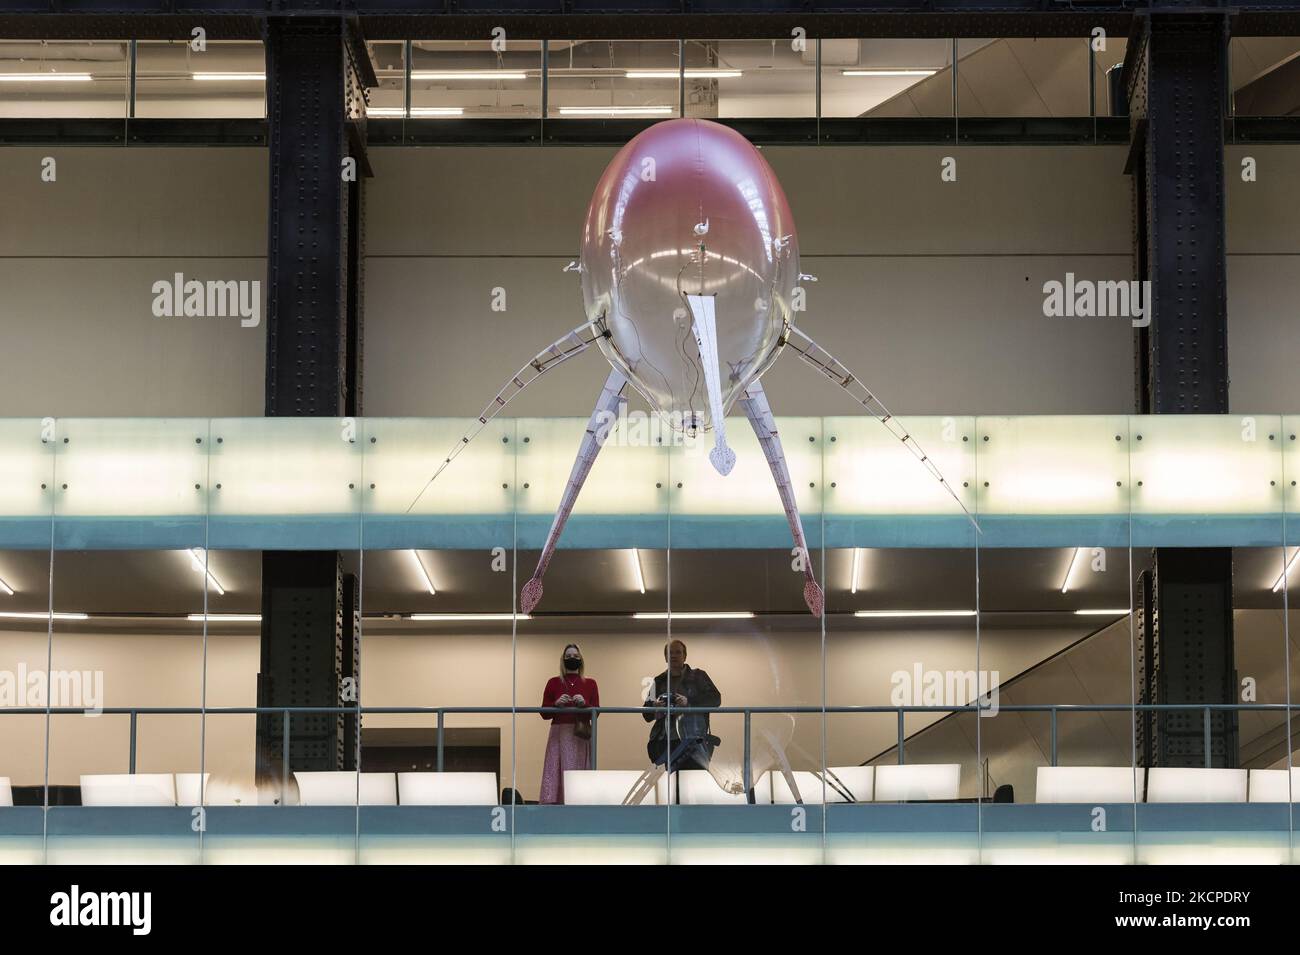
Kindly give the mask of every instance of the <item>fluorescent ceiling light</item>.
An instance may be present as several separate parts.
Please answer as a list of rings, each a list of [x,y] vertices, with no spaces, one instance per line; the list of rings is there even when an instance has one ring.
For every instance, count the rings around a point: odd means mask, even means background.
[[[9,82],[81,82],[90,81],[93,76],[89,73],[54,73],[0,73],[0,81]]]
[[[729,612],[638,612],[633,614],[633,619],[650,620],[666,620],[670,619],[693,620],[726,619],[749,619],[755,616],[754,612],[742,611]]]
[[[868,68],[866,69],[847,69],[841,70],[841,75],[849,77],[928,77],[937,73],[938,69],[922,68]]]
[[[1079,609],[1074,611],[1074,614],[1079,615],[1114,616],[1127,616],[1131,611],[1125,607],[1121,609]]]
[[[1061,587],[1061,592],[1063,595],[1067,593],[1073,572],[1081,552],[1082,548],[1076,547],[1073,553],[1064,578]]]
[[[437,592],[435,586],[422,561],[417,551],[412,548],[409,552],[421,575],[427,586],[428,591],[430,595],[436,596]]]
[[[878,611],[858,611],[854,612],[854,617],[875,618],[929,617],[972,617],[976,615],[976,611],[972,610],[882,610]]]
[[[226,595],[225,590],[207,565],[205,558],[205,552],[200,548],[191,548],[189,552],[194,569],[200,573],[206,573],[207,578],[219,595]]]
[[[687,68],[683,74],[674,69],[625,70],[625,77],[631,79],[673,79],[681,75],[687,78],[738,78],[743,76],[743,72],[737,69],[717,68]]]
[[[638,548],[632,548],[630,552],[631,556],[631,561],[638,590],[643,595],[647,592]]]
[[[1273,593],[1279,592],[1287,582],[1290,573],[1298,558],[1300,558],[1300,548],[1297,548],[1285,566],[1283,571],[1277,579],[1272,588]]]
[[[559,108],[559,113],[563,115],[582,116],[629,116],[670,115],[674,113],[674,107],[663,106],[571,106]]]
[[[201,613],[187,615],[187,620],[194,622],[201,622],[205,621],[212,622],[260,622],[261,614],[217,613],[201,614]]]
[[[514,615],[506,613],[482,613],[478,614],[468,613],[414,613],[409,615],[408,620],[430,622],[469,622],[508,621],[513,619],[530,620],[531,616],[527,614]]]
[[[409,116],[414,117],[443,117],[462,116],[464,111],[462,107],[412,107]],[[404,107],[367,107],[367,116],[374,117],[396,117],[401,118],[407,115]]]
[[[522,80],[527,79],[527,72],[519,70],[490,70],[436,71],[412,71],[411,78],[418,80],[445,80],[450,81],[480,79],[513,80]]]
[[[56,620],[89,620],[89,614],[78,612],[56,612],[52,614],[45,612],[0,612],[0,618],[15,619],[48,620],[52,618]]]
[[[2,591],[9,596],[14,596],[15,592],[10,585],[2,579],[0,579],[0,591]]]
[[[197,81],[265,81],[267,75],[263,72],[223,72],[201,73],[197,72],[192,74],[193,79]]]
[[[860,560],[860,548],[853,548],[852,561],[850,589],[851,594],[856,594],[858,587]]]

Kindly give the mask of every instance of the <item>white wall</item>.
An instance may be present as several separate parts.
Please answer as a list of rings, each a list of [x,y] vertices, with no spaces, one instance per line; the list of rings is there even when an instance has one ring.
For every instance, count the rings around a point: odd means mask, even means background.
[[[894,410],[912,412],[1117,412],[1132,408],[1131,331],[1120,321],[1073,322],[1042,317],[1042,283],[1072,270],[1081,277],[1128,276],[1128,183],[1120,174],[1123,149],[958,149],[958,182],[940,183],[940,159],[952,150],[921,148],[771,148],[764,150],[785,187],[799,228],[804,268],[818,276],[800,325],[875,387]],[[538,351],[583,320],[578,281],[560,270],[575,254],[590,189],[613,150],[410,149],[376,151],[377,175],[368,194],[366,406],[370,414],[412,414],[432,407],[463,415],[476,414],[495,389]],[[800,364],[783,360],[766,380],[777,414],[850,414],[854,407]],[[525,403],[529,414],[587,414],[602,379],[600,358],[585,358],[533,387]],[[492,290],[506,289],[507,312],[491,310]]]
[[[1114,413],[1132,409],[1131,331],[1121,320],[1046,319],[1041,315],[1042,283],[1072,270],[1081,278],[1131,275],[1129,189],[1122,147],[772,147],[765,150],[792,201],[807,269],[818,275],[802,325],[904,413]],[[265,328],[244,329],[231,319],[154,319],[150,285],[180,270],[192,278],[266,279],[266,151],[252,148],[11,148],[0,149],[0,180],[6,184],[0,228],[0,323],[5,338],[0,415],[256,415],[262,411]],[[575,254],[586,203],[612,148],[468,148],[372,149],[377,175],[367,186],[365,410],[372,415],[472,415],[527,358],[582,320],[577,280],[559,271]],[[1288,145],[1228,148],[1229,354],[1234,408],[1271,411],[1300,409],[1299,337],[1291,333],[1293,304],[1300,296],[1300,149]],[[601,380],[601,359],[591,355],[536,385],[518,413],[586,415]],[[791,361],[780,362],[767,381],[776,411],[788,414],[852,413],[851,405]],[[958,182],[940,183],[939,163],[946,154],[958,158]],[[1259,161],[1259,181],[1242,184],[1238,172],[1244,154]],[[59,161],[57,183],[40,182],[41,159],[50,154]],[[508,312],[491,312],[489,297],[496,286],[507,290]]]
[[[245,329],[237,318],[155,318],[153,283],[183,272],[187,279],[256,280],[266,286],[266,152],[258,149],[0,148],[0,182],[5,183],[0,218],[0,327],[4,335],[4,374],[0,376],[0,416],[250,416],[264,413],[265,324]],[[41,182],[41,160],[47,155],[56,159],[56,182]]]

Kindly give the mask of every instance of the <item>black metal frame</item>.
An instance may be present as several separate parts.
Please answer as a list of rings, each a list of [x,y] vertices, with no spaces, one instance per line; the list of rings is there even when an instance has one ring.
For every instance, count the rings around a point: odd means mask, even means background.
[[[955,143],[973,145],[1128,145],[1129,125],[1127,117],[1034,118],[962,117],[956,133],[952,117],[821,119],[819,139],[816,119],[775,119],[716,120],[739,130],[757,145],[943,145]],[[0,119],[0,146],[61,145],[266,147],[269,137],[267,120],[238,118],[35,119]],[[367,148],[399,146],[621,145],[644,126],[640,121],[568,119],[543,123],[538,119],[416,119],[368,119]],[[1225,143],[1300,144],[1300,116],[1283,117],[1235,117],[1225,131]]]
[[[1222,414],[1228,411],[1226,222],[1224,132],[1233,133],[1228,115],[1228,21],[1220,12],[1157,13],[1140,21],[1128,45],[1124,67],[1131,127],[1128,170],[1134,177],[1133,241],[1136,278],[1150,282],[1146,326],[1135,334],[1137,411],[1160,414]],[[1231,703],[1235,697],[1232,556],[1230,548],[1155,548],[1154,571],[1141,579],[1139,696],[1144,703]],[[1205,734],[1208,761],[1211,735],[1214,765],[1236,767],[1240,754],[1235,716],[1223,711],[1202,729],[1171,712],[1144,721],[1139,737],[1147,765],[1196,766],[1201,757],[1193,740]]]
[[[363,258],[361,222],[363,178],[368,172],[363,87],[375,80],[350,25],[335,18],[276,18],[269,22],[266,40],[269,186],[265,411],[268,416],[336,416],[360,413],[361,269]],[[262,554],[263,597],[259,697],[261,705],[339,706],[342,680],[357,676],[358,595],[356,581],[343,575],[338,552],[267,551]],[[336,769],[356,764],[356,736],[340,717],[303,717],[311,731],[296,735],[285,764],[297,769]],[[259,775],[268,774],[267,760],[286,745],[277,726],[258,716]],[[344,159],[355,159],[356,179],[345,178]]]
[[[787,35],[798,26],[811,38],[885,37],[1084,36],[1098,25],[1112,35],[1126,35],[1134,18],[1152,7],[1135,0],[738,0],[8,0],[0,18],[0,36],[17,39],[188,38],[194,25],[203,25],[210,39],[255,39],[261,35],[264,19],[275,16],[341,17],[356,20],[368,39],[482,39],[501,26],[511,35],[537,39],[768,38]],[[1231,4],[1224,0],[1174,0],[1160,9],[1219,9],[1232,12],[1235,35],[1300,35],[1300,5],[1293,0],[1252,0]]]

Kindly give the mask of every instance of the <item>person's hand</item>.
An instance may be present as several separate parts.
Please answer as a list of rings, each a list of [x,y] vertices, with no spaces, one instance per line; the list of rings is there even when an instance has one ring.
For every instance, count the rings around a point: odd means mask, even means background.
[[[573,704],[578,707],[586,707],[585,698],[580,694],[574,694],[571,699]]]
[[[556,706],[568,706],[573,702],[573,697],[566,693],[558,698],[556,701]]]
[[[676,693],[674,696],[674,705],[681,707],[685,707],[688,705],[688,701],[686,697],[680,693]]]

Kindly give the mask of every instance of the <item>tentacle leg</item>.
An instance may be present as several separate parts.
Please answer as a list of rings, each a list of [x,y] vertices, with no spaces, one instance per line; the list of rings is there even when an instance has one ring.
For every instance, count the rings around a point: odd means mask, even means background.
[[[453,446],[435,472],[408,507],[406,513],[410,512],[437,478],[472,439],[518,394],[548,371],[584,351],[600,338],[608,335],[601,321],[586,323],[570,332],[540,352],[514,375],[485,408],[465,435]]]
[[[856,375],[804,333],[791,325],[787,324],[783,344],[797,352],[802,359],[847,392],[898,439],[939,482],[957,503],[978,533],[980,527],[957,493],[913,437]]]
[[[553,556],[560,536],[613,422],[617,419],[626,401],[624,394],[628,380],[619,370],[611,370],[589,421],[562,497],[533,576],[520,591],[521,613],[531,613],[543,595],[542,579]]]
[[[740,402],[762,447],[784,508],[795,545],[800,554],[805,574],[804,599],[811,613],[820,616],[824,608],[824,595],[816,580],[786,460],[773,415],[760,382],[755,380],[747,389]]]

